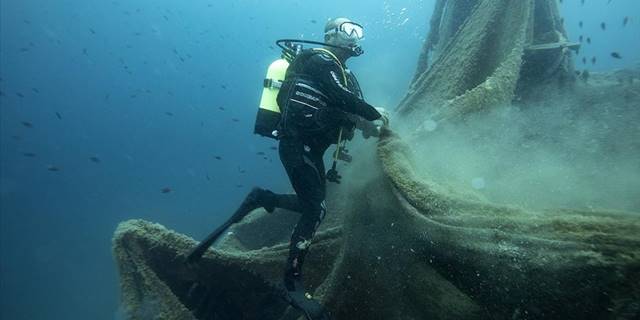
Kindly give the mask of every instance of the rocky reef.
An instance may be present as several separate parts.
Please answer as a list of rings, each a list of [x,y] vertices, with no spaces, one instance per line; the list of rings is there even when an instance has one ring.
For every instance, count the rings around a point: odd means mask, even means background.
[[[594,190],[574,192],[598,200],[583,206],[581,201],[568,201],[556,206],[540,204],[547,197],[524,196],[535,199],[536,207],[509,201],[498,196],[482,193],[483,180],[468,187],[456,183],[429,159],[437,155],[447,163],[446,149],[455,149],[439,131],[465,136],[471,146],[483,146],[517,132],[518,142],[500,150],[512,154],[548,147],[581,170],[586,158],[606,161],[610,168],[624,167],[628,176],[637,177],[640,161],[621,161],[640,158],[640,109],[640,80],[636,69],[597,74],[576,74],[572,62],[574,46],[562,26],[555,0],[438,0],[431,22],[431,28],[409,91],[397,109],[390,128],[384,128],[376,146],[364,146],[344,173],[346,183],[328,189],[328,214],[315,237],[304,269],[307,288],[330,310],[335,319],[637,319],[640,315],[640,198],[635,180],[603,182]],[[299,315],[279,298],[276,284],[280,282],[288,249],[289,234],[297,220],[296,213],[280,210],[270,214],[260,209],[251,213],[208,251],[196,267],[183,264],[186,252],[198,242],[152,222],[137,220],[123,222],[115,232],[113,251],[120,275],[123,305],[131,319],[299,319]],[[542,185],[550,193],[572,193],[567,189],[555,190],[550,182]],[[627,194],[624,206],[605,200]],[[493,162],[503,166],[519,165],[499,158]],[[515,181],[518,176],[501,174],[504,181]],[[541,159],[527,159],[530,168]]]

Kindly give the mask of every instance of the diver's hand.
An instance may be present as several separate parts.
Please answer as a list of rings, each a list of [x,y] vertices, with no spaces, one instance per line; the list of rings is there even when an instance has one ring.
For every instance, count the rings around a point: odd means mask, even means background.
[[[380,118],[375,121],[381,120],[380,121],[382,122],[382,126],[388,126],[389,122],[389,114],[386,110],[385,108],[379,107],[375,107],[375,108],[381,116]]]

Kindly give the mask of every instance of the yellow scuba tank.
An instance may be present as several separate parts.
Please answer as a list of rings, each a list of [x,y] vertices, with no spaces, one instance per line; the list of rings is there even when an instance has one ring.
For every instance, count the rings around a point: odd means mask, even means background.
[[[277,102],[277,97],[283,82],[285,78],[286,72],[289,66],[289,62],[284,59],[277,59],[268,68],[264,84],[258,112],[256,118],[254,130],[254,133],[267,137],[277,139],[277,127],[281,116],[281,112]]]
[[[291,61],[301,52],[302,48],[298,47],[296,51],[292,52],[283,52],[282,58],[274,61],[269,67],[264,81],[262,94],[258,111],[256,117],[254,128],[254,133],[274,139],[278,139],[278,133],[277,129],[281,116],[281,111],[277,102],[277,97],[281,87],[285,79],[286,73]],[[347,77],[346,72],[342,64],[336,56],[330,51],[323,48],[313,48],[312,50],[316,52],[322,52],[330,56],[338,64],[343,76],[343,84],[347,86]]]

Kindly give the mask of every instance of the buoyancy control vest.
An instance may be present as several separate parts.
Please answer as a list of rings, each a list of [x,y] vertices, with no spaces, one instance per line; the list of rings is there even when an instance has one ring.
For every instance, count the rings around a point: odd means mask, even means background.
[[[282,111],[278,102],[278,98],[280,91],[284,86],[288,93],[290,101],[300,106],[308,108],[311,110],[318,110],[327,106],[329,98],[318,88],[314,87],[314,83],[306,82],[302,79],[297,79],[293,82],[285,83],[287,72],[291,64],[298,63],[305,63],[303,61],[316,54],[325,54],[329,57],[334,60],[341,70],[343,83],[345,86],[348,84],[346,71],[339,59],[329,50],[322,48],[314,48],[302,51],[294,57],[288,56],[283,54],[283,58],[274,61],[268,68],[266,77],[263,84],[263,90],[259,107],[256,117],[254,128],[254,133],[274,139],[278,139],[282,118]],[[299,125],[305,126],[305,120],[311,120],[311,113],[307,113],[299,117],[300,122]]]

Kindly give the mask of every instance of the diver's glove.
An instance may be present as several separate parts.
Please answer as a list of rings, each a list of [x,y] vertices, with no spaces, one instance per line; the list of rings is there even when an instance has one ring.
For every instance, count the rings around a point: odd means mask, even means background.
[[[389,113],[387,112],[385,108],[379,107],[375,107],[375,108],[381,116],[379,119],[375,120],[376,121],[381,121],[382,123],[381,127],[382,126],[388,126],[389,122]]]

